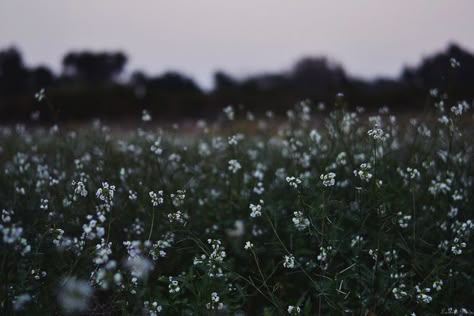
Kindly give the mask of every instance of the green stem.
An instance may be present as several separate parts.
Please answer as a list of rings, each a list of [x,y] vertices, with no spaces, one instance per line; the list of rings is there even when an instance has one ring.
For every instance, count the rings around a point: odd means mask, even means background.
[[[155,216],[155,207],[153,206],[152,220],[150,230],[148,237],[148,242],[151,238],[151,236],[153,231]]]

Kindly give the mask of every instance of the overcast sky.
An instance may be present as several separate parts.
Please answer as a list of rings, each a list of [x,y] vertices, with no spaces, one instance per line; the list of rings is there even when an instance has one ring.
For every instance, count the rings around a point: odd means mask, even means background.
[[[0,0],[0,49],[13,45],[21,49],[28,65],[46,64],[58,72],[62,56],[68,51],[85,49],[100,50],[123,50],[129,57],[128,70],[140,69],[149,74],[157,74],[167,70],[179,70],[191,76],[208,88],[211,84],[213,71],[221,69],[238,76],[265,71],[276,71],[288,68],[302,56],[327,55],[342,64],[349,73],[361,76],[398,75],[403,65],[417,64],[423,56],[446,47],[449,42],[454,41],[474,52],[474,0],[443,1],[433,0],[397,1],[369,0],[324,1],[306,0],[113,0]]]

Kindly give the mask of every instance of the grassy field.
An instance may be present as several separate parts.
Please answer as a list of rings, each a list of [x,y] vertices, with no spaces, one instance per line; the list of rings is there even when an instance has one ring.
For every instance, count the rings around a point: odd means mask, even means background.
[[[67,313],[90,315],[407,315],[472,314],[474,255],[472,244],[474,198],[473,193],[474,173],[472,131],[473,114],[468,103],[457,103],[432,95],[432,109],[423,115],[401,120],[384,108],[373,114],[346,111],[343,96],[338,96],[333,109],[328,111],[303,102],[290,111],[286,120],[275,123],[271,115],[258,118],[230,107],[224,109],[221,120],[212,124],[201,121],[184,131],[178,126],[158,130],[145,112],[141,126],[137,129],[115,132],[98,122],[77,130],[58,126],[49,128],[3,127],[0,131],[0,239],[0,314],[51,315]]]

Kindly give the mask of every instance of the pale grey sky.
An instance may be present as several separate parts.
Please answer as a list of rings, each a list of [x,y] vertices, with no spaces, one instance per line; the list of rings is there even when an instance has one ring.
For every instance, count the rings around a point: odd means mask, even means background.
[[[439,0],[409,0],[405,1],[373,0],[320,1],[312,0],[79,0],[0,0],[0,49],[12,45],[21,49],[28,65],[43,63],[58,71],[62,57],[67,51],[81,49],[108,50],[121,49],[129,56],[128,70],[140,69],[150,74],[155,74],[172,69],[181,71],[191,76],[208,88],[211,84],[212,73],[219,68],[238,76],[265,71],[276,71],[288,68],[300,57],[310,55],[327,55],[341,63],[349,73],[366,77],[398,74],[404,64],[417,64],[423,56],[446,47],[449,42],[454,41],[474,52],[474,0],[443,1]]]

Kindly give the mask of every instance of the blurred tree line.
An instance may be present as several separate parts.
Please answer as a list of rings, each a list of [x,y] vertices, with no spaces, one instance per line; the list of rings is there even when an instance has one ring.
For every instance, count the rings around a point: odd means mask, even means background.
[[[28,119],[32,112],[40,110],[42,120],[51,120],[51,113],[34,99],[34,93],[46,88],[48,100],[60,106],[60,119],[65,120],[79,120],[99,117],[105,119],[125,119],[137,117],[144,107],[159,119],[175,119],[191,117],[213,117],[227,104],[241,105],[255,113],[262,113],[269,110],[282,114],[296,102],[303,99],[330,104],[336,94],[342,91],[351,105],[371,108],[386,105],[395,111],[422,110],[429,89],[437,88],[441,91],[448,91],[453,98],[472,100],[474,96],[474,55],[455,44],[451,44],[446,50],[425,58],[418,66],[404,69],[398,78],[382,78],[366,80],[348,75],[341,66],[324,57],[310,57],[301,59],[291,69],[278,73],[266,73],[239,79],[221,71],[214,74],[214,88],[210,91],[205,91],[189,77],[177,72],[168,72],[154,77],[138,71],[125,80],[122,75],[127,62],[127,56],[120,52],[72,52],[65,55],[62,61],[62,73],[56,74],[44,66],[29,68],[24,64],[20,50],[10,48],[0,51],[0,121],[14,121]],[[460,67],[451,67],[452,57],[460,63]]]

